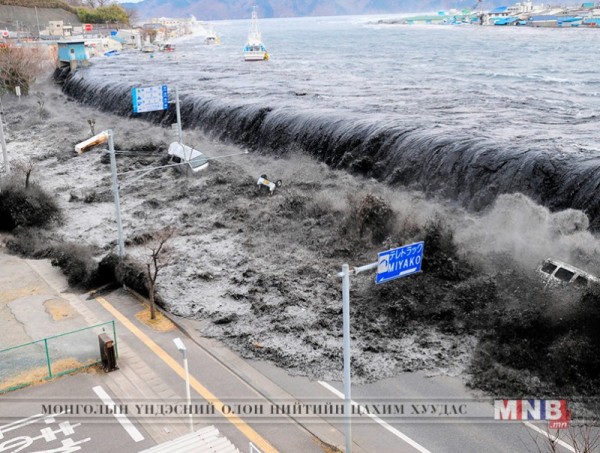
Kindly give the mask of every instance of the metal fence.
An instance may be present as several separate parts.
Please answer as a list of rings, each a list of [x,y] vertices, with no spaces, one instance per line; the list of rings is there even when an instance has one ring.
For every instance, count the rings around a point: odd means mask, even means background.
[[[111,321],[12,347],[0,351],[0,394],[72,372],[101,362],[98,334],[112,332],[116,357],[118,354],[115,321]]]

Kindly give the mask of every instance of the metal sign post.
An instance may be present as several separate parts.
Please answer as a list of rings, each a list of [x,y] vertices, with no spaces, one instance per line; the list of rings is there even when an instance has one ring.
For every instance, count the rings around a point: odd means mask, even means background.
[[[368,270],[377,269],[376,284],[383,283],[387,281],[420,272],[424,248],[424,242],[420,242],[379,253],[377,262],[350,269],[348,264],[342,264],[342,272],[337,274],[342,280],[343,324],[343,351],[344,375],[343,379],[344,389],[344,413],[345,435],[345,453],[351,453],[352,442],[351,431],[351,380],[350,323],[350,274],[355,275]]]
[[[351,412],[351,384],[350,351],[350,320],[349,299],[350,279],[349,268],[348,264],[342,264],[342,274],[341,272],[342,282],[343,316],[343,369],[344,375],[343,379],[344,389],[344,408],[345,430],[345,436],[346,452],[351,452],[351,420],[350,416]]]
[[[175,87],[176,109],[176,113],[177,123],[178,133],[179,143],[183,145],[182,130],[181,118],[180,109],[180,104],[178,92],[177,87]]]

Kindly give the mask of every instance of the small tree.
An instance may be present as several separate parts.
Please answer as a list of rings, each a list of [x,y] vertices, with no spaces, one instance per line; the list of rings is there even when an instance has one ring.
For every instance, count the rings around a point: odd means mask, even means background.
[[[174,257],[166,244],[175,233],[175,229],[170,226],[153,234],[146,244],[146,246],[149,252],[146,264],[148,289],[150,304],[150,317],[153,321],[156,317],[155,310],[155,289],[158,276],[161,270],[173,262]]]
[[[30,184],[30,177],[35,165],[33,161],[29,159],[18,161],[14,164],[17,170],[23,174],[25,178],[25,189],[28,189]]]
[[[128,19],[128,23],[129,25],[133,25],[135,23],[139,20],[139,12],[137,9],[133,8],[124,8]]]
[[[40,119],[44,119],[48,117],[50,113],[46,110],[45,105],[46,100],[45,99],[45,93],[41,92],[37,92],[35,95],[37,99],[38,109],[38,115]]]
[[[555,453],[564,450],[558,447],[561,444],[567,443],[571,445],[572,449],[575,453],[592,453],[597,452],[600,445],[600,434],[598,430],[599,426],[596,420],[593,420],[583,423],[572,422],[567,429],[559,430],[554,430],[548,429],[540,432],[543,436],[542,440],[530,434],[535,442],[537,449],[539,453]]]
[[[42,48],[12,47],[0,47],[0,85],[6,90],[10,92],[14,92],[16,87],[20,87],[21,91],[23,95],[28,95],[30,87],[35,81],[39,75],[43,73],[45,69],[50,67],[52,63],[50,55],[46,49]]]

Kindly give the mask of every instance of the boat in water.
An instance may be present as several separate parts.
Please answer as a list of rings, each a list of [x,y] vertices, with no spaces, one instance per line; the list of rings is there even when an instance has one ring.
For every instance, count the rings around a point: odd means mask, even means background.
[[[158,50],[162,52],[171,52],[175,51],[175,46],[171,43],[167,42],[165,43],[162,42],[157,44],[158,46]]]
[[[153,53],[157,51],[158,49],[158,47],[152,44],[148,43],[144,44],[141,50],[145,53]]]
[[[206,35],[204,42],[207,45],[216,45],[221,43],[220,37],[211,25],[210,25],[207,30]]]
[[[244,57],[245,61],[259,61],[268,60],[268,53],[262,41],[261,35],[258,29],[258,19],[256,9],[254,5],[252,14],[250,31],[249,32],[248,39],[244,48]]]

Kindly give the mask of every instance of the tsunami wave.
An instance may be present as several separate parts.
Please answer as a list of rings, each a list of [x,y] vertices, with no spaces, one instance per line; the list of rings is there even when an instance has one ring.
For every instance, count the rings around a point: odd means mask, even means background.
[[[305,110],[283,106],[265,106],[255,102],[235,103],[197,94],[181,95],[181,110],[183,127],[201,129],[211,137],[245,146],[253,150],[281,155],[299,151],[306,153],[334,168],[374,178],[389,185],[419,190],[458,202],[466,208],[478,211],[490,206],[500,194],[519,192],[554,211],[571,208],[583,211],[590,218],[590,228],[595,231],[600,230],[600,198],[597,194],[600,183],[600,157],[586,153],[565,153],[558,149],[542,149],[508,141],[504,143],[478,137],[469,131],[419,126],[399,126],[396,121],[331,110]],[[99,109],[128,117],[138,116],[131,111],[131,86],[125,83],[103,83],[85,78],[83,70],[72,73],[56,71],[55,78],[62,83],[63,92],[76,100]],[[175,108],[171,105],[169,110],[142,114],[144,119],[166,125],[176,122]]]

